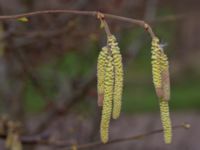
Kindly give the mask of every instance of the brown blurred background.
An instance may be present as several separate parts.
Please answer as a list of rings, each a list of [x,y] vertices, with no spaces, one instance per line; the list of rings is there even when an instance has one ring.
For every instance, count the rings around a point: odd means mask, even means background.
[[[106,37],[104,32],[99,26],[99,21],[92,17],[63,14],[47,14],[29,17],[29,21],[25,23],[13,20],[0,21],[0,110],[1,116],[9,116],[10,119],[20,121],[23,125],[23,135],[35,135],[43,133],[48,133],[53,138],[64,140],[77,143],[87,143],[92,141],[99,140],[99,132],[100,110],[97,106],[96,83],[96,60],[101,47],[105,45],[106,41]],[[127,142],[101,147],[97,147],[92,149],[116,149],[159,150],[164,149],[199,150],[200,144],[199,115],[200,103],[200,66],[200,22],[199,18],[200,14],[200,1],[196,0],[184,0],[180,1],[166,0],[113,0],[107,1],[89,0],[0,0],[0,15],[8,15],[39,10],[60,9],[93,10],[144,20],[149,22],[155,32],[165,46],[165,51],[168,55],[170,63],[172,94],[170,104],[173,125],[185,122],[191,123],[191,130],[175,130],[172,145],[165,145],[162,139],[162,134],[150,136],[140,140]],[[114,20],[107,20],[113,34],[115,34],[119,42],[125,66],[125,80],[123,100],[123,111],[119,120],[112,121],[110,129],[110,139],[130,136],[161,128],[159,116],[159,107],[152,83],[150,56],[150,44],[151,40],[148,34],[140,27]],[[55,147],[35,145],[36,146],[25,146],[24,149],[33,150],[60,149]],[[0,149],[4,149],[4,140],[0,141]]]

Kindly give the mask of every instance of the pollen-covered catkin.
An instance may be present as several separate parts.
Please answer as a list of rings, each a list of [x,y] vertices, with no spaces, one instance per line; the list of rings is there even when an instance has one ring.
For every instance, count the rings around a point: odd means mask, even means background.
[[[161,77],[162,79],[161,74],[161,52],[159,43],[159,39],[155,37],[154,39],[153,37],[152,43],[151,50],[152,48],[151,54],[152,52],[151,60],[152,58],[151,64],[152,62],[152,68],[153,82],[155,87],[156,93],[159,98],[162,98],[163,95]]]
[[[152,41],[152,48],[151,46],[152,52],[152,67],[153,81],[156,91],[156,93],[159,98],[160,107],[161,119],[162,124],[164,132],[164,139],[166,144],[167,144],[171,143],[172,135],[171,122],[170,118],[168,102],[170,98],[170,90],[169,71],[169,66],[168,62],[167,57],[164,53],[163,49],[160,45],[159,43],[159,39],[156,37],[154,37]]]
[[[115,36],[111,35],[112,36],[108,36],[108,45],[110,48],[113,58],[114,71],[114,75],[115,77],[114,82],[113,105],[113,110],[112,117],[113,119],[117,119],[119,117],[121,110],[122,97],[123,87],[123,70],[122,57],[120,53],[120,49],[116,40]]]
[[[169,111],[168,101],[164,100],[160,100],[160,105],[161,121],[163,126],[164,134],[164,139],[166,144],[170,144],[172,139],[172,132],[171,123]]]
[[[108,49],[107,47],[103,47],[99,54],[97,62],[97,83],[98,99],[98,105],[101,106],[103,105],[104,89],[104,82],[105,70],[105,66],[106,58],[108,54]]]
[[[106,60],[105,70],[104,87],[104,97],[102,113],[101,123],[100,132],[101,136],[101,140],[104,144],[105,143],[109,140],[108,139],[109,125],[111,117],[112,109],[113,90],[114,82],[114,70],[113,63],[112,65],[113,60],[112,56],[109,55]]]

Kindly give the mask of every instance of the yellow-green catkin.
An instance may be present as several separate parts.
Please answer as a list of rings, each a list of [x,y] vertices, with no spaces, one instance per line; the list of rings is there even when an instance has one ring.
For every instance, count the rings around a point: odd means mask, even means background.
[[[162,88],[161,69],[161,52],[159,43],[159,39],[155,37],[154,39],[153,37],[151,49],[152,51],[151,50],[152,56],[151,55],[152,62],[151,60],[152,65],[152,69],[153,81],[155,87],[156,93],[159,98],[162,98],[163,94]]]
[[[159,97],[160,109],[161,117],[161,121],[163,126],[164,134],[164,139],[166,144],[167,144],[171,143],[172,137],[171,121],[170,119],[168,102],[170,98],[170,89],[169,70],[169,66],[167,56],[165,55],[163,50],[159,43],[159,40],[156,36],[152,41],[152,48],[151,46],[152,52],[152,67],[153,81],[156,91],[157,96]]]
[[[104,89],[104,84],[105,68],[105,64],[108,53],[108,49],[107,47],[103,47],[99,54],[97,64],[97,83],[98,99],[98,105],[101,106],[103,105]]]
[[[114,71],[114,77],[115,75],[114,84],[113,102],[113,110],[112,117],[113,119],[117,119],[119,117],[121,110],[122,99],[123,85],[123,70],[122,57],[120,53],[120,49],[116,40],[115,36],[111,35],[112,36],[108,36],[108,45],[111,51],[113,59]]]
[[[114,80],[114,68],[112,63],[113,61],[112,55],[111,57],[109,54],[106,60],[105,70],[104,85],[104,97],[102,113],[100,132],[101,136],[101,140],[104,144],[105,143],[108,141],[109,127],[111,117],[112,109],[113,90]]]
[[[160,105],[161,121],[163,126],[164,134],[164,140],[166,144],[170,144],[172,139],[172,130],[170,117],[169,110],[168,101],[164,100],[160,100]]]

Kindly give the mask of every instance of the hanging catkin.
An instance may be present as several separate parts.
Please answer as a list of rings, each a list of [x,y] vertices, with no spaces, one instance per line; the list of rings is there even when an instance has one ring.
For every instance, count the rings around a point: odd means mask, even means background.
[[[102,48],[102,49],[99,55],[97,65],[97,77],[98,101],[98,105],[101,106],[103,105],[100,129],[101,138],[101,142],[106,143],[108,140],[109,125],[111,117],[111,114],[113,119],[115,119],[119,117],[121,109],[122,90],[123,86],[123,72],[122,57],[115,36],[111,35],[107,37],[107,46]]]
[[[160,100],[160,107],[161,117],[161,121],[163,126],[164,134],[164,139],[166,144],[170,144],[171,143],[172,135],[171,123],[169,111],[168,101],[164,100]]]
[[[153,38],[152,43],[152,48],[151,46],[152,52],[151,50],[152,54],[152,57],[151,55],[152,61],[151,60],[152,65],[152,69],[153,81],[155,87],[156,93],[159,98],[162,98],[163,95],[161,79],[161,52],[159,46],[159,39],[157,38]]]
[[[118,44],[114,35],[110,35],[112,36],[108,36],[108,46],[109,46],[113,57],[114,73],[115,77],[114,82],[113,105],[113,110],[112,117],[113,119],[117,119],[119,117],[121,110],[121,105],[123,86],[123,72],[122,57],[120,53],[120,47],[119,49]]]
[[[97,83],[98,99],[98,105],[101,106],[103,105],[104,89],[104,84],[105,68],[105,64],[108,53],[108,49],[107,47],[103,47],[99,54],[97,64]]]
[[[171,122],[169,113],[169,109],[168,102],[170,98],[170,90],[169,71],[169,66],[168,62],[167,57],[164,53],[163,49],[162,48],[159,44],[159,40],[156,36],[152,41],[152,67],[153,81],[156,91],[157,94],[159,98],[160,108],[161,117],[161,121],[163,126],[164,132],[164,139],[166,144],[172,143],[171,142],[172,137]]]
[[[101,126],[100,128],[101,140],[104,143],[106,143],[108,140],[109,125],[112,111],[112,103],[113,95],[114,77],[114,68],[112,62],[113,62],[113,58],[109,55],[108,55],[106,60],[105,69],[104,87],[104,94],[103,107],[102,111]]]

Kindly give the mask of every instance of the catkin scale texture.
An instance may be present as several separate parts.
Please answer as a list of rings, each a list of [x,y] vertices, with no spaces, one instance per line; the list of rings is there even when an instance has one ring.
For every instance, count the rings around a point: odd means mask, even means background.
[[[172,139],[172,132],[171,123],[169,111],[168,101],[164,100],[160,100],[160,107],[161,119],[163,127],[164,133],[164,139],[166,144],[170,144]]]
[[[153,82],[155,87],[156,93],[160,99],[161,98],[163,97],[162,85],[161,68],[161,53],[159,43],[159,39],[157,38],[153,38],[152,43],[152,48],[151,46],[152,52],[151,50],[152,56],[151,55],[152,62],[151,60],[152,68]]]
[[[119,117],[121,110],[122,97],[123,87],[123,70],[122,57],[120,53],[120,48],[119,50],[118,44],[115,37],[112,35],[108,37],[108,45],[110,48],[112,55],[113,59],[114,71],[114,75],[115,77],[114,82],[113,105],[113,110],[112,117],[113,119],[117,119]]]
[[[105,64],[108,53],[108,49],[107,47],[103,47],[99,54],[97,64],[97,83],[98,99],[98,105],[101,106],[103,105],[104,91],[104,84]]]
[[[110,125],[111,114],[113,119],[117,119],[119,117],[121,110],[122,89],[123,87],[123,73],[122,56],[121,56],[119,47],[115,37],[112,35],[107,37],[107,46],[102,48],[102,49],[99,55],[97,65],[97,78],[98,100],[98,104],[99,106],[103,106],[102,109],[102,114],[100,128],[101,140],[104,144],[108,141],[109,123]]]
[[[100,132],[101,136],[101,140],[104,144],[105,143],[108,141],[109,125],[111,117],[112,109],[113,90],[114,80],[114,68],[112,62],[113,60],[111,56],[108,56],[106,61],[105,70],[104,87],[104,97],[102,113],[101,123]]]

